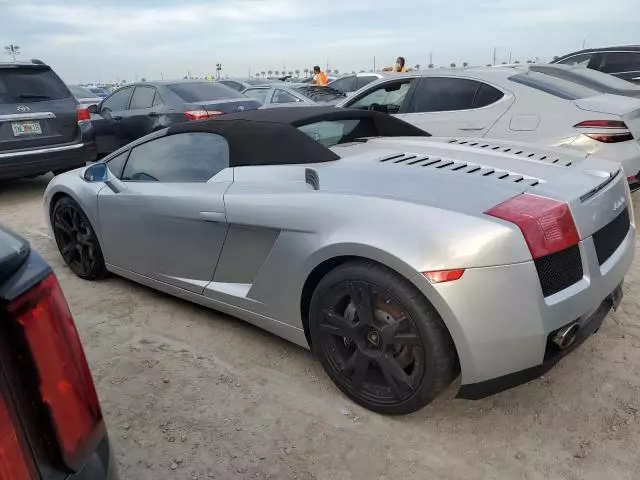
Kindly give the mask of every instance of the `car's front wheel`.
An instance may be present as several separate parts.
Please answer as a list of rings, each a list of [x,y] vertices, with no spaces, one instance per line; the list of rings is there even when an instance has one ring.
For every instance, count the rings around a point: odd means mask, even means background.
[[[65,262],[76,275],[84,279],[91,280],[97,279],[106,273],[106,268],[99,242],[91,223],[82,209],[74,200],[68,197],[64,197],[55,204],[51,214],[51,223],[57,246]]]
[[[329,376],[344,393],[357,403],[371,410],[386,414],[406,414],[417,410],[428,404],[450,384],[457,372],[457,357],[451,337],[438,314],[422,294],[404,278],[378,264],[358,261],[345,263],[330,272],[320,282],[313,295],[310,307],[310,330],[313,348]]]

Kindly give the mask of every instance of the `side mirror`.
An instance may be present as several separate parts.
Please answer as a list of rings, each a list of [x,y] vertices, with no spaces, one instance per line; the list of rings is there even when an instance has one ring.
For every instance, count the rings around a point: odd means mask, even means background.
[[[106,163],[100,162],[101,163],[96,163],[88,167],[85,171],[84,176],[84,180],[88,182],[106,182],[108,179],[108,169]]]
[[[99,112],[98,105],[96,104],[92,104],[86,109],[92,114],[98,114]]]

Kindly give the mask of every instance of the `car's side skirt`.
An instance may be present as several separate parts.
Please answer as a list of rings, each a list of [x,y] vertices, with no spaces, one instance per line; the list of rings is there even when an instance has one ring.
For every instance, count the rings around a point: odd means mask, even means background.
[[[162,282],[156,280],[116,266],[107,264],[107,269],[114,274],[121,276],[133,281],[183,299],[230,315],[241,319],[273,334],[305,348],[309,348],[303,329],[287,324],[283,322],[245,309],[234,305],[217,300]]]

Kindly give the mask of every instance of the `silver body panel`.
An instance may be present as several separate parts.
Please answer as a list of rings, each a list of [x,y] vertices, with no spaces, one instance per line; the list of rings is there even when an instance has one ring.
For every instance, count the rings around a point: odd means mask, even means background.
[[[318,265],[338,257],[366,258],[381,263],[411,281],[436,308],[452,335],[461,364],[463,384],[472,384],[541,364],[548,333],[590,313],[621,283],[633,260],[635,229],[633,222],[626,238],[607,262],[599,266],[591,235],[614,219],[623,207],[631,209],[627,184],[618,164],[582,153],[510,143],[520,148],[508,152],[483,149],[477,145],[452,143],[444,138],[377,138],[364,143],[336,146],[340,160],[320,164],[238,167],[225,169],[204,184],[173,184],[124,182],[118,194],[103,183],[86,183],[81,169],[55,177],[45,191],[44,206],[48,221],[52,199],[64,193],[78,201],[95,227],[110,271],[145,285],[243,319],[302,346],[308,347],[301,310],[301,298],[305,281]],[[512,224],[483,214],[486,210],[524,191],[569,203],[579,232],[584,273],[583,280],[545,299],[533,260],[520,230]],[[458,281],[433,285],[419,272],[465,267],[465,275]],[[317,190],[304,181],[307,169],[314,169],[320,182]],[[451,165],[440,168],[427,166],[433,158],[450,159]],[[546,154],[557,156],[559,164],[539,160]],[[585,201],[579,197],[599,187],[598,192]],[[533,157],[515,153],[527,149]]]

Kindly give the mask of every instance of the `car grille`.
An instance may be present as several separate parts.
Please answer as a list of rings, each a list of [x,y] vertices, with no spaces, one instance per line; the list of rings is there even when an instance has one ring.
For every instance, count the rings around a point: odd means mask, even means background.
[[[593,239],[599,264],[601,265],[606,262],[620,245],[628,233],[630,226],[630,221],[628,209],[626,207],[616,218],[593,235]]]
[[[564,250],[536,259],[535,263],[544,296],[547,297],[556,293],[576,283],[582,279],[583,275],[583,270],[579,246],[575,245]]]

